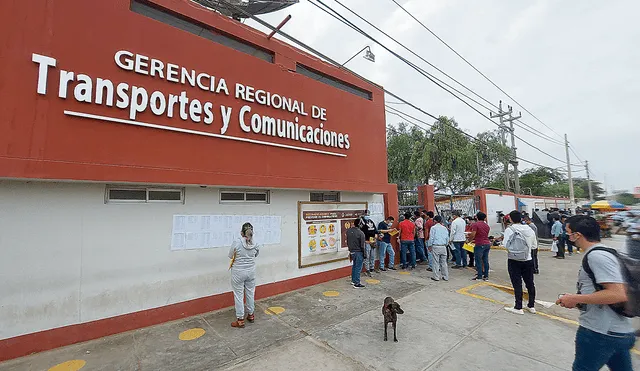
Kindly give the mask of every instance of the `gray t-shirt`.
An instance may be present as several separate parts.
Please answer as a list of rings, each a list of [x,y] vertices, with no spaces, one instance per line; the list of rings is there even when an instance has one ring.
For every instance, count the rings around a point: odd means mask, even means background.
[[[629,333],[634,332],[632,325],[631,319],[618,314],[607,305],[599,305],[592,304],[583,306],[579,320],[580,325],[590,330],[606,335],[609,331],[619,333]],[[621,267],[617,257],[605,251],[594,251],[588,254],[589,266],[594,274],[597,283],[624,283]],[[579,271],[577,286],[579,292],[583,294],[590,294],[596,291],[592,281],[587,273],[581,267]]]

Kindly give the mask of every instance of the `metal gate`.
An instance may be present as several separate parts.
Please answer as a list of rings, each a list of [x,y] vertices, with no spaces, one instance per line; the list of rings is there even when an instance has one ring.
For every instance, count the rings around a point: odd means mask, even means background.
[[[418,192],[417,188],[412,189],[398,190],[399,215],[403,215],[404,213],[409,212],[413,214],[414,211],[423,209],[419,204],[419,199]]]
[[[467,215],[472,216],[476,214],[479,208],[479,204],[480,200],[478,196],[470,195],[457,195],[435,194],[435,198],[436,212],[444,218],[445,220],[451,216],[454,210],[459,211],[463,216]]]

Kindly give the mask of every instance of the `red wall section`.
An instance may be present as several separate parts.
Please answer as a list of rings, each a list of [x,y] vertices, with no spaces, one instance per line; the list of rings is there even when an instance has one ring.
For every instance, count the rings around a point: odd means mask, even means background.
[[[379,87],[365,82],[346,72],[324,63],[277,40],[267,40],[264,35],[239,23],[183,1],[171,0],[153,0],[157,5],[274,52],[276,63],[270,63],[132,12],[128,0],[100,1],[69,0],[47,1],[6,0],[0,3],[0,116],[0,177],[86,180],[292,188],[308,188],[384,192],[387,186],[383,90]],[[96,78],[110,79],[115,85],[123,82],[167,95],[185,92],[189,98],[213,103],[214,121],[211,125],[180,119],[176,111],[173,118],[154,115],[149,108],[137,115],[135,121],[220,135],[222,124],[221,105],[233,108],[228,131],[223,135],[345,154],[341,157],[204,136],[64,115],[64,110],[129,120],[129,109],[76,101],[73,91],[78,82],[69,83],[67,99],[58,98],[60,69],[90,76],[94,85],[94,100]],[[298,116],[300,124],[319,128],[320,120],[236,99],[233,94],[237,82],[304,102],[307,113],[313,104],[326,109],[324,129],[348,134],[352,146],[347,150],[241,131],[238,119],[239,109],[250,104],[251,112],[292,121]],[[120,69],[113,59],[118,50],[125,50],[225,79],[231,96],[216,94],[194,87]],[[373,93],[373,100],[368,100],[319,82],[294,72],[296,61]],[[57,66],[48,70],[46,95],[37,94],[38,65],[32,61],[32,52],[57,59]]]

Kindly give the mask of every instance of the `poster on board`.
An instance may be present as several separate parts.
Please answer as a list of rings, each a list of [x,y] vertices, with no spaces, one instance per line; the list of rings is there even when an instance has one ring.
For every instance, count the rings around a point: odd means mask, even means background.
[[[343,260],[349,257],[346,238],[346,230],[352,226],[354,219],[364,214],[367,207],[367,202],[338,203],[327,203],[299,202],[299,267],[301,268]]]

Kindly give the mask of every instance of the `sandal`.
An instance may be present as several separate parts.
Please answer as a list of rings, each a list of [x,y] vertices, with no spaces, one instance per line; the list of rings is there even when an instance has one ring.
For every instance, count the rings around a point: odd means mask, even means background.
[[[255,318],[254,314],[250,314],[248,315],[247,316],[247,321],[250,321],[248,322],[253,323],[255,319]]]
[[[238,318],[237,320],[231,323],[231,326],[237,328],[243,328],[245,327],[245,323],[243,319]]]

